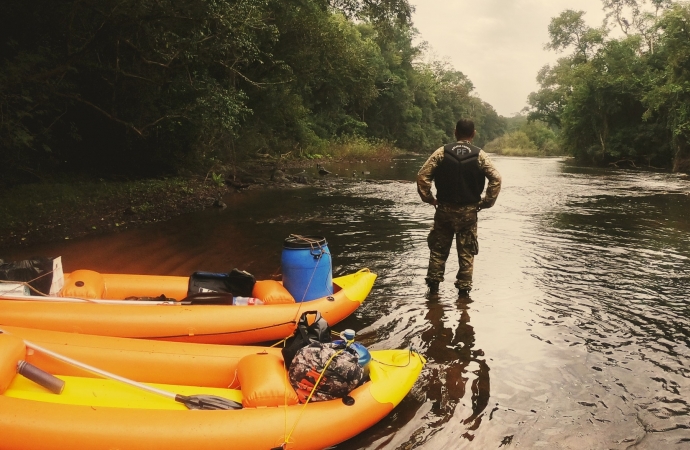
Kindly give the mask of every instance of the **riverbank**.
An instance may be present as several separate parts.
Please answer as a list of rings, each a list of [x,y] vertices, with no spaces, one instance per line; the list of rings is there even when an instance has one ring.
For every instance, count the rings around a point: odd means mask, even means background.
[[[0,194],[0,248],[23,246],[72,239],[87,235],[116,231],[154,222],[163,221],[180,214],[212,206],[215,200],[229,191],[228,187],[213,185],[203,180],[174,178],[162,180],[147,180],[128,182],[84,182],[26,185],[16,187]]]
[[[0,250],[15,247],[21,247],[131,229],[152,223],[165,221],[180,215],[208,208],[224,208],[223,198],[229,195],[240,195],[244,191],[252,189],[281,188],[296,188],[302,186],[326,184],[338,178],[338,174],[322,168],[319,175],[319,167],[334,162],[328,159],[314,160],[283,160],[266,159],[249,161],[240,166],[219,166],[204,176],[189,175],[172,178],[116,182],[112,181],[75,181],[20,185],[0,192]]]

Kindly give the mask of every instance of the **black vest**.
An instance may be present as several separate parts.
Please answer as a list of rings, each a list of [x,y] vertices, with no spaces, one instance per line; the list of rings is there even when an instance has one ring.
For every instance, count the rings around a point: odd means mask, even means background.
[[[481,149],[466,142],[448,144],[444,146],[444,157],[434,172],[434,180],[437,192],[437,198],[439,202],[461,205],[479,203],[485,186],[485,177],[479,166],[478,156]]]

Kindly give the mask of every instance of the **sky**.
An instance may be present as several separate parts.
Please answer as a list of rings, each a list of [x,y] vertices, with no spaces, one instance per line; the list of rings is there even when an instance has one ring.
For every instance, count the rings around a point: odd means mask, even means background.
[[[548,41],[548,26],[551,19],[567,9],[587,11],[584,18],[588,25],[594,27],[600,26],[605,16],[601,0],[409,0],[416,10],[413,15],[413,24],[420,34],[419,39],[428,43],[434,59],[444,60],[469,77],[475,88],[474,94],[493,106],[499,115],[511,117],[527,106],[528,95],[539,88],[536,78],[538,72],[545,64],[552,64],[563,55],[543,48]]]

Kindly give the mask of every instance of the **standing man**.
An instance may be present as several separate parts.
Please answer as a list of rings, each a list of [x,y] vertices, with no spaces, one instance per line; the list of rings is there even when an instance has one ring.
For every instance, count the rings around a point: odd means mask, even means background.
[[[456,143],[448,144],[436,150],[423,165],[417,176],[417,188],[422,201],[434,205],[436,209],[433,227],[427,239],[430,250],[430,257],[426,281],[430,293],[436,293],[444,276],[446,262],[455,236],[459,265],[455,283],[460,295],[467,295],[472,288],[473,260],[478,251],[477,230],[477,211],[494,206],[501,187],[501,177],[486,153],[471,143],[476,133],[473,120],[462,119],[457,122],[455,130]],[[436,199],[431,192],[432,181],[436,184]],[[486,178],[489,181],[485,195],[482,199]]]

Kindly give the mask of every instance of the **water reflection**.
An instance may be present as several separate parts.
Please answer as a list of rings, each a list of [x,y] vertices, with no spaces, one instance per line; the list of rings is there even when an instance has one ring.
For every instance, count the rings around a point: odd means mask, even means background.
[[[461,435],[470,441],[474,438],[473,431],[479,427],[490,396],[490,386],[489,367],[484,359],[484,351],[474,348],[475,338],[469,312],[472,301],[469,296],[457,298],[456,305],[445,305],[438,295],[428,295],[428,312],[425,317],[431,325],[422,335],[423,341],[428,343],[426,354],[429,359],[429,380],[426,392],[432,403],[431,409],[427,416],[429,421],[427,425],[430,429],[441,429],[445,423],[451,420],[461,420],[467,431]],[[468,411],[455,411],[460,407]],[[457,325],[453,328],[451,324],[456,321]],[[464,398],[469,393],[469,398]]]
[[[414,390],[392,414],[367,432],[337,447],[339,449],[424,448],[458,448],[462,441],[471,443],[482,422],[491,411],[487,411],[490,397],[490,369],[483,351],[475,346],[475,329],[470,323],[470,315],[473,301],[469,296],[457,297],[443,293],[426,295],[423,305],[425,325],[419,334],[419,345],[428,362]]]

